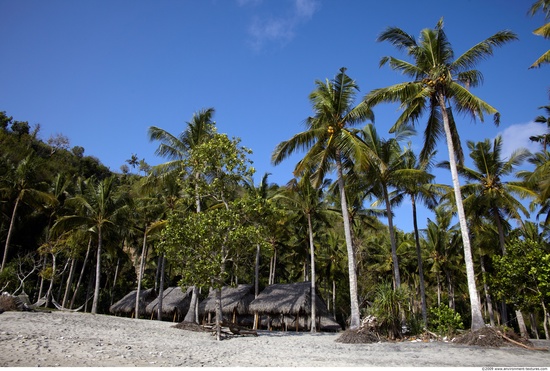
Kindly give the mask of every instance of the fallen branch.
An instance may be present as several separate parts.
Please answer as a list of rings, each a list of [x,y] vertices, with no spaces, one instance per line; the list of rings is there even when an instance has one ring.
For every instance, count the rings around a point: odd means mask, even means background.
[[[506,340],[512,343],[520,346],[525,348],[529,350],[548,351],[548,349],[546,348],[531,347],[516,341],[510,338],[503,334],[499,331],[496,333]]]

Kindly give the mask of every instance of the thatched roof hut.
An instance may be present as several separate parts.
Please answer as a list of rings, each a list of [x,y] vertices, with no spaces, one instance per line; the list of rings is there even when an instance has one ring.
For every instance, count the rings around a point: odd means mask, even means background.
[[[117,302],[113,304],[110,308],[110,313],[117,315],[124,314],[129,314],[133,317],[135,313],[136,298],[137,290],[133,290]],[[157,295],[154,289],[147,289],[145,290],[140,290],[139,301],[139,313],[144,314],[147,305],[155,299]]]
[[[278,325],[284,328],[288,325],[297,329],[301,328],[304,329],[310,327],[311,321],[311,282],[299,282],[301,283],[283,284],[274,284],[267,287],[259,294],[257,298],[250,303],[249,308],[249,312],[269,316],[271,323],[267,321],[261,323],[270,327],[273,325]],[[316,299],[316,314],[318,326],[321,330],[333,331],[337,331],[341,328],[339,324],[331,318],[325,303],[317,292]]]
[[[237,315],[244,316],[249,314],[248,308],[250,303],[254,299],[253,286],[248,284],[241,284],[236,287],[226,286],[222,288],[221,296],[222,314],[232,316],[231,321],[233,322],[237,322]],[[204,316],[206,315],[215,313],[216,307],[216,290],[210,290],[208,297],[203,300],[199,305],[199,314]]]
[[[170,287],[163,290],[162,309],[162,318],[180,322],[186,314],[190,305],[193,287],[190,287],[184,292],[181,287]],[[157,316],[157,312],[159,301],[159,297],[158,297],[146,306],[145,312],[152,318]]]

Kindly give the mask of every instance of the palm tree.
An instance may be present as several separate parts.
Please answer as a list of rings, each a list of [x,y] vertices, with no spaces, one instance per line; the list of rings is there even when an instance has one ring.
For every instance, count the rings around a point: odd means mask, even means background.
[[[186,160],[191,150],[211,138],[215,131],[215,123],[212,119],[215,112],[214,108],[208,108],[195,113],[191,121],[187,123],[187,128],[177,137],[163,129],[153,126],[149,128],[149,139],[152,141],[160,141],[161,143],[155,153],[160,156],[168,159],[170,161],[153,167],[153,174],[166,174],[175,171],[180,172],[186,167]],[[196,192],[195,199],[197,212],[201,211],[200,195]],[[197,179],[201,176],[198,172],[194,174]]]
[[[550,221],[550,152],[546,151],[536,152],[531,158],[527,159],[529,163],[535,166],[535,170],[523,170],[518,172],[517,176],[523,179],[525,186],[536,192],[537,196],[532,202],[531,207],[541,206],[537,214],[537,218],[541,215],[546,214],[545,223],[547,225]]]
[[[311,332],[316,332],[316,274],[314,235],[313,219],[323,220],[323,214],[329,213],[326,202],[323,197],[323,190],[330,184],[327,180],[318,188],[313,187],[310,176],[307,173],[299,180],[295,178],[289,182],[283,192],[276,195],[273,199],[280,199],[292,209],[302,213],[306,217],[308,241],[310,253],[311,289]]]
[[[153,167],[152,175],[166,175],[175,172],[179,173],[185,170],[190,151],[212,138],[215,132],[215,123],[212,119],[215,112],[214,108],[207,108],[195,113],[191,121],[187,123],[187,128],[177,137],[163,129],[153,126],[149,128],[149,139],[152,141],[160,141],[161,143],[157,149],[156,154],[169,160],[168,162]],[[198,322],[198,290],[195,286],[192,293],[192,299],[190,307],[184,321]],[[201,176],[197,169],[191,169],[195,183],[195,202],[196,212],[201,212],[201,196],[198,190],[198,181]]]
[[[550,142],[550,105],[542,106],[538,109],[544,109],[547,116],[540,115],[535,118],[534,122],[539,123],[546,125],[547,133],[535,136],[530,136],[530,141],[541,143],[543,147],[543,151],[546,151],[547,146]]]
[[[424,325],[427,325],[427,309],[422,255],[418,225],[417,214],[417,201],[423,202],[428,208],[432,209],[437,205],[436,197],[445,186],[441,185],[431,184],[434,176],[427,172],[431,165],[431,161],[436,152],[432,153],[425,162],[419,162],[417,157],[410,148],[404,154],[404,167],[408,169],[415,169],[419,171],[417,175],[400,182],[398,192],[408,195],[411,201],[415,245],[416,249],[421,299],[422,313]]]
[[[538,0],[530,7],[529,14],[532,16],[536,14],[537,12],[542,11],[545,16],[545,20],[550,19],[550,0]],[[548,50],[533,63],[529,68],[535,68],[540,67],[541,64],[545,64],[550,63],[550,50]],[[547,23],[532,32],[536,35],[541,36],[547,39],[550,38],[550,22]]]
[[[35,207],[41,207],[47,205],[51,205],[55,204],[56,200],[54,196],[46,191],[40,190],[41,185],[37,180],[35,176],[36,169],[36,165],[31,154],[21,161],[9,172],[3,177],[2,182],[6,185],[0,188],[0,193],[7,198],[14,198],[13,203],[13,207],[6,237],[2,261],[0,268],[0,273],[3,271],[6,263],[11,240],[13,233],[17,217],[17,213],[21,204],[26,204]]]
[[[513,195],[517,195],[522,198],[529,196],[535,198],[537,194],[519,182],[510,182],[503,180],[512,174],[518,166],[531,155],[526,149],[519,149],[512,153],[508,159],[502,160],[502,138],[498,135],[491,144],[489,140],[475,143],[471,141],[467,142],[474,168],[460,166],[457,171],[467,180],[467,184],[462,187],[462,192],[465,196],[464,203],[466,210],[481,213],[491,219],[497,227],[500,247],[503,254],[505,253],[505,229],[509,230],[508,219],[514,219],[521,224],[523,219],[521,213],[525,218],[529,218],[529,211]],[[440,166],[448,167],[448,162],[443,162]]]
[[[412,78],[413,81],[401,83],[385,88],[375,89],[364,98],[370,107],[383,102],[400,102],[404,110],[393,127],[392,131],[409,122],[415,123],[425,112],[429,113],[424,136],[424,147],[420,155],[421,161],[433,151],[441,133],[445,133],[458,214],[462,235],[472,316],[471,329],[475,330],[483,327],[484,323],[478,298],[468,228],[465,217],[457,169],[457,158],[461,163],[462,153],[456,123],[453,116],[452,107],[457,111],[469,114],[483,121],[485,113],[494,115],[497,124],[499,116],[497,110],[470,92],[468,88],[480,85],[483,80],[481,72],[472,68],[481,60],[493,54],[493,49],[518,38],[512,31],[501,31],[477,44],[455,59],[453,50],[443,30],[442,18],[434,29],[423,29],[418,40],[396,27],[387,28],[379,37],[378,41],[388,41],[399,49],[404,49],[414,61],[413,63],[391,57],[382,57],[381,66],[389,63],[390,67]]]
[[[308,150],[303,159],[299,161],[294,170],[295,176],[300,176],[307,171],[311,171],[312,177],[312,184],[316,187],[320,185],[328,172],[336,165],[336,174],[340,196],[342,213],[348,258],[348,266],[350,286],[350,305],[351,309],[350,328],[355,330],[360,324],[360,316],[357,292],[357,283],[356,264],[346,197],[344,174],[353,157],[358,158],[362,157],[360,141],[348,127],[374,118],[372,111],[363,101],[354,107],[358,85],[345,73],[347,68],[342,68],[332,81],[315,81],[316,88],[309,96],[315,115],[305,120],[306,130],[295,135],[290,139],[280,143],[272,153],[272,162],[277,165],[292,154],[299,150]]]
[[[130,199],[126,193],[116,195],[116,185],[114,177],[110,177],[98,182],[90,182],[84,194],[76,196],[66,201],[76,206],[81,212],[76,214],[62,217],[58,220],[52,229],[66,230],[73,227],[80,226],[85,226],[96,230],[98,243],[97,247],[96,264],[95,286],[92,307],[92,313],[97,313],[97,309],[99,298],[101,271],[101,258],[103,243],[103,234],[109,229],[117,225],[119,216],[127,210]]]
[[[421,170],[404,168],[404,163],[405,157],[399,145],[399,140],[411,134],[409,130],[400,130],[397,136],[388,140],[381,139],[378,135],[376,130],[372,124],[368,124],[365,128],[360,131],[359,135],[365,142],[367,162],[362,164],[365,168],[365,177],[373,186],[373,192],[385,204],[391,247],[391,251],[393,266],[394,286],[397,290],[401,286],[401,282],[397,252],[397,247],[393,222],[392,204],[401,200],[390,200],[390,189],[399,187],[399,184],[405,182],[412,177],[418,176],[422,174]]]

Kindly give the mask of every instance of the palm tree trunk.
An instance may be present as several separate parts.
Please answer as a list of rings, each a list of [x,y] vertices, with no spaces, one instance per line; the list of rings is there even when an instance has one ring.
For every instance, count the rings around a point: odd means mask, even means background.
[[[95,286],[91,314],[97,314],[97,310],[99,298],[100,285],[101,271],[101,264],[102,242],[102,236],[101,225],[98,225],[98,244],[96,262]]]
[[[44,285],[44,278],[41,274],[38,296],[37,300],[40,300],[38,299],[42,298],[42,294]],[[42,265],[43,269],[44,268],[46,267],[47,259],[47,254],[45,254],[44,257]]]
[[[221,341],[221,337],[222,315],[222,288],[220,287],[216,289],[215,311],[216,313],[216,335],[217,341]]]
[[[187,313],[184,319],[184,322],[189,322],[193,323],[197,322],[195,313],[196,309],[196,304],[198,300],[198,290],[196,286],[194,286],[193,285],[191,302]]]
[[[537,322],[535,316],[533,312],[531,312],[530,315],[530,324],[531,330],[535,336],[535,337],[538,341],[540,339],[539,334],[537,328]]]
[[[7,257],[7,255],[14,226],[15,222],[16,213],[19,205],[20,199],[20,197],[17,197],[16,200],[10,221],[10,223],[6,238],[5,247],[3,255],[2,263],[0,267],[0,273],[2,273],[4,269],[6,263]]]
[[[140,295],[141,285],[144,269],[144,263],[147,247],[146,242],[147,244],[147,226],[145,226],[145,230],[143,238],[142,253],[141,251],[140,265],[138,279],[136,296],[134,313],[135,311],[135,318],[138,319],[139,317],[139,307]]]
[[[390,236],[391,250],[392,259],[393,265],[393,269],[395,284],[395,289],[398,289],[401,285],[399,266],[397,251],[395,235],[393,224],[393,219],[389,197],[387,189],[384,185],[383,187],[384,199],[386,206],[386,214],[388,221],[388,227]]]
[[[316,281],[315,272],[315,253],[313,239],[313,235],[311,219],[311,216],[308,212],[307,216],[309,237],[310,250],[311,264],[311,332],[314,333],[317,331],[316,328],[316,286],[315,279]]]
[[[495,322],[493,309],[492,304],[492,300],[491,296],[489,292],[489,288],[487,284],[486,276],[486,272],[483,257],[480,251],[480,265],[482,273],[483,281],[484,292],[485,294],[487,305],[487,309],[489,313],[490,323],[491,326],[495,326]]]
[[[357,288],[357,276],[355,260],[355,253],[352,241],[351,228],[344,182],[341,160],[339,151],[338,150],[336,163],[337,167],[338,184],[340,191],[341,207],[344,227],[345,237],[348,259],[348,264],[350,299],[350,307],[351,311],[349,328],[353,330],[359,328],[360,324],[360,317]]]
[[[114,301],[113,295],[114,289],[116,286],[120,264],[120,258],[117,258],[117,264],[116,266],[114,275],[113,282],[110,292],[111,301],[110,305],[112,305]]]
[[[164,253],[161,254],[160,271],[159,294],[158,299],[157,314],[157,318],[159,321],[162,320],[163,303],[164,287],[164,279],[165,273],[164,275],[165,263],[165,257]]]
[[[520,335],[525,338],[529,338],[526,325],[524,319],[522,312],[520,310],[516,310],[515,312],[516,314],[518,325],[520,331]]]
[[[449,123],[449,119],[445,104],[445,100],[442,92],[439,92],[437,96],[443,120],[445,134],[447,143],[451,173],[459,222],[462,236],[466,272],[471,311],[471,330],[476,330],[484,327],[484,322],[477,294],[477,287],[475,277],[474,266],[469,235],[469,231],[466,220],[458,175],[453,139]]]
[[[65,307],[66,304],[69,296],[74,276],[74,272],[76,264],[75,263],[76,259],[72,258],[71,261],[71,266],[69,272],[69,276],[67,279],[66,286],[62,302],[62,307]]]
[[[504,234],[504,230],[498,212],[498,210],[494,210],[493,213],[495,217],[494,217],[497,227],[497,229],[499,237],[499,243],[501,248],[502,256],[506,255],[505,239]],[[508,313],[506,303],[504,300],[501,303],[501,312],[502,322],[505,324],[509,323],[508,322]]]
[[[91,248],[92,238],[92,236],[90,235],[87,249],[83,263],[80,275],[76,285],[75,290],[72,297],[69,308],[73,308],[75,300],[81,284],[82,279],[84,275],[86,266]],[[84,299],[87,300],[87,297]]]
[[[48,307],[50,305],[52,296],[53,286],[55,277],[56,265],[56,255],[51,253],[52,257],[52,271],[50,280],[50,284],[46,294],[46,305],[44,306]]]
[[[255,268],[255,274],[254,278],[255,288],[255,298],[257,298],[259,294],[259,276],[260,254],[260,246],[258,243],[256,247]],[[253,330],[257,329],[258,314],[256,311],[254,314]]]
[[[425,283],[424,279],[423,266],[419,236],[418,226],[417,221],[417,211],[416,207],[415,196],[411,194],[411,198],[413,214],[413,221],[414,233],[416,249],[418,266],[419,276],[419,280],[421,299],[421,303],[423,322],[424,326],[427,326],[427,307],[426,302]]]
[[[548,327],[548,315],[546,306],[543,299],[542,301],[541,299],[541,303],[543,310],[543,317],[544,315],[543,325],[545,333],[545,339],[550,339],[550,335]]]

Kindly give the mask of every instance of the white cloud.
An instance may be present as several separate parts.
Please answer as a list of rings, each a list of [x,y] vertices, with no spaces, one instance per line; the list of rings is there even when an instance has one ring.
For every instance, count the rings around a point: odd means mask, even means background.
[[[521,148],[525,148],[533,153],[541,149],[540,144],[529,140],[529,137],[542,134],[546,132],[545,126],[534,122],[530,122],[528,123],[512,125],[503,130],[500,134],[502,138],[502,158],[509,158],[514,151]]]
[[[318,9],[318,4],[317,0],[291,0],[292,6],[287,10],[285,15],[273,15],[268,17],[256,16],[253,19],[248,31],[251,38],[250,42],[253,48],[257,50],[261,49],[265,44],[274,42],[284,46],[295,37],[298,26],[310,20]],[[251,4],[255,5],[259,5],[262,0],[238,0],[238,4],[242,6]],[[276,3],[281,5],[281,2]]]

